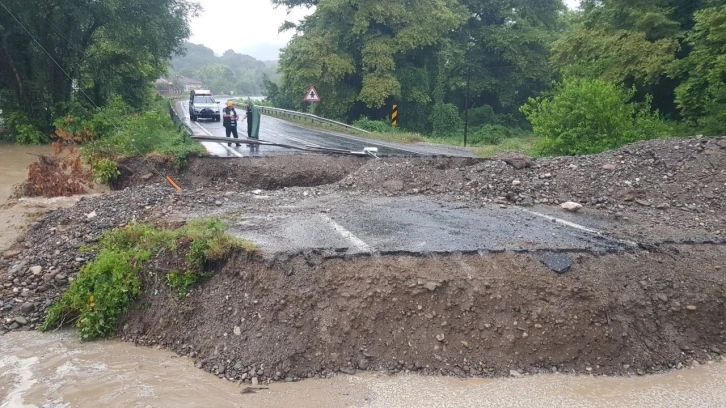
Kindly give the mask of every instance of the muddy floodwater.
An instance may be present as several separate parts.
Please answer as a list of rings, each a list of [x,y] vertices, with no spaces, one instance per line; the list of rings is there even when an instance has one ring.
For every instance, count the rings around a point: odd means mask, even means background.
[[[340,375],[330,379],[315,379],[292,383],[278,383],[253,387],[233,383],[196,368],[193,361],[164,350],[141,347],[117,341],[82,343],[74,332],[66,331],[44,334],[29,331],[12,333],[0,337],[0,408],[31,407],[57,408],[76,407],[283,407],[311,408],[330,407],[590,407],[726,407],[726,362],[716,362],[659,375],[627,377],[601,377],[560,374],[494,379],[462,379],[402,374],[391,376],[380,373],[364,373],[352,376]],[[13,186],[22,181],[36,154],[50,154],[49,147],[23,147],[0,145],[0,252],[8,247],[34,218],[54,208],[73,204],[78,198],[8,200]]]
[[[726,407],[726,365],[718,363],[652,376],[625,378],[574,376],[559,374],[506,379],[461,379],[410,375],[365,374],[353,376],[341,375],[331,379],[273,384],[250,393],[241,393],[243,386],[224,380],[196,368],[190,359],[182,358],[163,350],[140,347],[116,341],[81,343],[73,332],[42,334],[35,332],[21,332],[0,336],[0,407],[187,407],[382,407],[666,407]]]

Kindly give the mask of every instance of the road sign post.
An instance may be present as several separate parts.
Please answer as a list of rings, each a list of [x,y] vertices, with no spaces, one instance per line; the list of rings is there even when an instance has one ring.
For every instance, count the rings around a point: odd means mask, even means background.
[[[304,99],[304,101],[309,102],[310,102],[310,113],[315,114],[314,110],[313,105],[316,102],[320,102],[320,97],[317,91],[314,86],[311,86]]]

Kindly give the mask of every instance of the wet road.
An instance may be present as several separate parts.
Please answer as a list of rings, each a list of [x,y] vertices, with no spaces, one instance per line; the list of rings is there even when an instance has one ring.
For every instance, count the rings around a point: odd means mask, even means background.
[[[516,207],[443,202],[425,197],[345,197],[331,195],[304,199],[298,203],[272,204],[262,213],[250,211],[231,225],[230,233],[255,242],[267,253],[273,253],[314,249],[330,249],[346,253],[431,252],[435,253],[466,252],[535,251],[540,250],[610,252],[631,248],[637,244],[612,238],[596,229],[545,214],[538,208],[525,209]],[[259,194],[257,200],[266,201],[267,197]],[[219,211],[234,212],[231,208],[223,208]]]
[[[337,133],[307,128],[269,116],[262,116],[259,137],[263,141],[302,147],[308,146],[341,149],[349,151],[362,151],[364,147],[378,147],[378,153],[384,155],[404,155],[409,156],[416,153],[391,147],[389,143],[365,140],[357,137],[349,137]],[[247,144],[237,147],[215,142],[202,142],[203,146],[214,156],[223,157],[243,157],[276,154],[294,153],[299,151],[277,146],[259,146],[254,152]],[[188,106],[188,101],[176,102],[176,110],[190,127],[195,135],[225,137],[225,130],[222,123],[209,120],[189,121]],[[246,137],[247,121],[238,122],[240,137]],[[243,110],[237,107],[241,118],[243,115]]]

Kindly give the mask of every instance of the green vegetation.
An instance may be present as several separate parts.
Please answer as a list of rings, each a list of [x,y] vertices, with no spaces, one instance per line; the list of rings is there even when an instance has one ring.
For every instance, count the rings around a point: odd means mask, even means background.
[[[633,103],[634,90],[621,89],[600,79],[566,79],[557,85],[552,97],[531,98],[528,104],[522,106],[522,111],[531,123],[536,134],[544,138],[538,143],[543,154],[572,155],[596,153],[611,149],[636,141],[670,135],[671,129],[651,109],[649,96],[644,103]]]
[[[94,180],[100,183],[105,184],[110,184],[116,180],[120,175],[116,162],[106,158],[102,158],[94,162],[93,172]]]
[[[182,167],[190,154],[205,154],[204,147],[189,138],[185,131],[173,123],[170,117],[168,109],[168,102],[162,98],[156,98],[150,105],[148,109],[142,112],[135,112],[122,102],[118,100],[91,116],[76,119],[74,129],[88,129],[94,137],[82,147],[84,157],[96,170],[98,161],[104,159],[116,160],[125,157],[143,156],[155,154],[173,159],[178,167]]]
[[[277,62],[266,62],[260,61],[250,56],[237,53],[232,50],[228,50],[218,58],[211,49],[204,46],[185,42],[185,51],[183,55],[176,56],[172,60],[172,76],[180,75],[202,81],[205,87],[216,94],[229,94],[231,90],[236,95],[252,95],[256,96],[265,94],[264,80],[277,81]]]
[[[38,0],[5,0],[0,13],[0,109],[5,120],[11,118],[1,137],[6,140],[27,143],[47,142],[56,121],[69,115],[76,116],[107,106],[112,99],[119,98],[136,112],[141,112],[147,107],[153,93],[153,81],[166,72],[169,59],[182,50],[183,40],[189,36],[189,18],[198,12],[198,5],[184,0],[162,0],[150,2],[141,0],[118,1],[106,0],[66,2],[61,5]]]
[[[431,140],[462,144],[464,119],[468,116],[469,142],[474,146],[490,146],[478,152],[496,151],[505,146],[518,147],[537,154],[582,154],[602,151],[636,140],[693,133],[720,134],[726,132],[726,73],[722,57],[726,51],[726,38],[722,28],[726,22],[726,4],[721,0],[660,0],[635,2],[628,0],[583,0],[579,11],[567,11],[561,0],[425,0],[412,3],[402,0],[333,0],[322,3],[316,0],[272,0],[276,4],[290,8],[316,6],[315,11],[300,23],[289,22],[284,26],[297,34],[281,54],[279,83],[266,82],[269,100],[277,107],[299,110],[306,108],[300,97],[314,83],[323,98],[315,112],[322,116],[351,123],[389,139],[390,128],[386,128],[393,104],[398,105],[400,130]],[[541,140],[533,144],[532,130]]]
[[[223,260],[235,249],[254,251],[255,245],[232,237],[225,232],[225,226],[219,219],[202,219],[191,221],[179,229],[161,229],[145,224],[136,224],[106,232],[98,244],[96,259],[86,264],[59,301],[50,308],[41,329],[45,331],[70,323],[75,323],[83,340],[91,340],[115,334],[119,316],[127,310],[133,300],[140,295],[142,290],[139,275],[143,270],[144,263],[153,258],[169,253],[176,259],[179,254],[184,255],[184,271],[173,270],[167,275],[168,284],[182,296],[186,296],[188,288],[206,275],[205,269],[209,263]]]

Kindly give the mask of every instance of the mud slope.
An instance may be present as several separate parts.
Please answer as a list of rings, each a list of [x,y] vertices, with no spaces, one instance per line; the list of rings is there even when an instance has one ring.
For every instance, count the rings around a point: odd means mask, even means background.
[[[164,181],[162,176],[171,175],[184,189],[213,187],[223,185],[246,189],[261,189],[272,190],[293,186],[308,187],[328,184],[337,182],[364,164],[367,159],[358,157],[326,155],[305,155],[299,154],[256,158],[232,159],[209,157],[196,157],[190,158],[188,166],[181,170],[177,170],[173,163],[159,158],[142,159],[134,158],[122,161],[119,166],[122,174],[115,188],[119,189],[147,184],[151,181]]]
[[[160,278],[149,275],[145,294],[120,325],[122,338],[146,345],[163,345],[181,354],[195,356],[198,366],[233,380],[293,379],[364,369],[470,376],[517,375],[523,372],[559,371],[600,374],[624,374],[662,371],[696,359],[702,362],[716,357],[725,350],[726,280],[721,267],[726,265],[726,246],[669,247],[663,252],[597,256],[575,253],[576,265],[564,275],[556,275],[541,264],[537,254],[502,253],[483,256],[326,258],[316,253],[266,261],[238,254],[183,300],[175,297]]]

